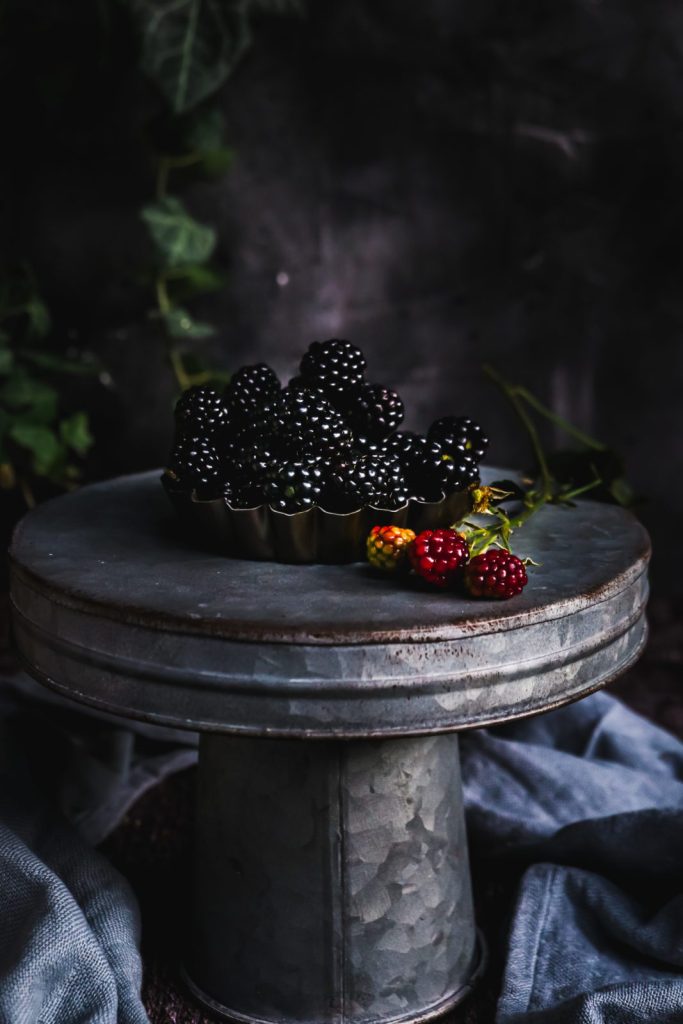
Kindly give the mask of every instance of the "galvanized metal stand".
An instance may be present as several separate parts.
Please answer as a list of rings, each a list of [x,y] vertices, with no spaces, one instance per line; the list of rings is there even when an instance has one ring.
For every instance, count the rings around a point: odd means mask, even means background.
[[[540,564],[526,593],[508,603],[478,602],[403,586],[356,566],[294,566],[238,561],[186,546],[170,522],[156,472],[113,481],[49,503],[25,517],[12,547],[12,595],[16,641],[31,673],[58,692],[103,711],[201,733],[192,935],[186,955],[187,981],[203,1003],[237,1021],[286,1024],[380,1024],[428,1020],[464,998],[482,968],[472,910],[456,732],[540,712],[580,698],[615,678],[637,658],[645,641],[648,539],[640,525],[621,509],[584,503],[571,512],[547,508],[525,530],[525,548]],[[566,543],[567,529],[582,539],[580,547]]]
[[[480,961],[474,925],[456,733],[442,736],[379,741],[302,743],[295,740],[267,741],[206,735],[201,741],[193,940],[186,971],[197,995],[212,1008],[238,1020],[315,1021],[424,1020],[449,1008],[466,996]]]

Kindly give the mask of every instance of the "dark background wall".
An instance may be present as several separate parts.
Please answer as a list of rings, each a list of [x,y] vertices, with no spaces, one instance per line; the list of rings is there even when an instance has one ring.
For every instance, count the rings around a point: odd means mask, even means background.
[[[232,171],[218,182],[182,185],[188,206],[219,231],[218,259],[230,269],[226,290],[199,302],[198,312],[219,326],[217,337],[204,343],[207,359],[228,369],[263,358],[285,376],[294,372],[299,352],[314,338],[343,335],[365,348],[373,377],[396,385],[409,407],[409,426],[425,426],[436,413],[469,412],[487,426],[493,440],[490,461],[520,464],[526,457],[523,436],[479,368],[487,360],[623,455],[636,490],[649,499],[642,514],[660,542],[659,585],[676,588],[683,569],[683,551],[669,525],[682,505],[682,361],[683,7],[667,0],[561,0],[513,4],[491,0],[315,0],[304,20],[263,21],[251,50],[220,95],[236,158]],[[87,395],[99,441],[91,471],[99,475],[160,465],[167,449],[174,386],[157,326],[146,317],[150,299],[139,276],[145,245],[136,210],[154,188],[141,139],[154,100],[140,76],[108,61],[93,32],[90,60],[71,59],[66,39],[60,60],[78,69],[77,106],[65,127],[60,96],[41,90],[41,51],[12,73],[11,94],[4,88],[2,246],[31,256],[64,342],[84,343],[100,353],[113,383]],[[42,3],[45,56],[56,32]]]

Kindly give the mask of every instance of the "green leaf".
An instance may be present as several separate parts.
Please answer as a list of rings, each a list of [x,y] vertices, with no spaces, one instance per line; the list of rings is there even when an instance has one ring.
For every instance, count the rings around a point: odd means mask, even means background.
[[[89,428],[89,422],[88,415],[84,412],[77,412],[60,423],[59,430],[60,436],[65,445],[80,455],[85,455],[93,443],[93,438]]]
[[[21,352],[22,358],[29,360],[34,365],[46,370],[61,373],[86,376],[95,375],[101,372],[102,368],[101,364],[94,360],[87,362],[79,361],[50,353],[36,350],[25,350]]]
[[[213,252],[216,242],[215,232],[212,228],[202,224],[195,220],[176,197],[169,196],[143,208],[141,215],[147,226],[154,244],[166,267],[175,268],[189,264],[201,264],[206,262]]]
[[[136,22],[142,43],[142,67],[160,89],[176,114],[188,111],[217,90],[231,72],[251,40],[247,18],[248,0],[126,0]]]
[[[209,266],[199,265],[192,265],[178,269],[173,275],[174,289],[173,294],[178,297],[181,293],[185,298],[195,294],[219,291],[225,287],[227,279],[225,275]]]
[[[187,147],[193,152],[202,153],[219,149],[224,146],[226,126],[222,112],[217,107],[211,107],[189,116],[184,135]]]
[[[619,504],[625,507],[629,507],[634,504],[635,498],[633,490],[627,481],[622,478],[618,478],[611,481],[609,488],[609,492],[614,500]]]
[[[10,430],[10,437],[18,444],[32,453],[34,470],[38,475],[47,476],[64,453],[64,449],[55,433],[49,427],[27,424],[15,424]]]
[[[185,308],[174,307],[163,316],[169,335],[176,339],[193,339],[197,340],[209,337],[215,334],[215,329],[211,324],[195,321]]]
[[[11,349],[7,348],[0,348],[0,375],[4,375],[8,373],[12,370],[14,363],[14,355]]]
[[[228,147],[222,147],[214,150],[204,151],[202,154],[202,165],[206,173],[212,176],[218,176],[224,174],[232,166],[235,156],[234,150]]]
[[[29,335],[35,337],[45,337],[49,332],[51,324],[50,315],[46,305],[40,297],[34,294],[25,304],[24,310],[29,320]]]
[[[58,404],[58,394],[56,390],[44,382],[31,376],[22,369],[15,369],[0,389],[0,400],[15,413],[14,419],[27,424],[48,424],[53,422],[56,417]]]

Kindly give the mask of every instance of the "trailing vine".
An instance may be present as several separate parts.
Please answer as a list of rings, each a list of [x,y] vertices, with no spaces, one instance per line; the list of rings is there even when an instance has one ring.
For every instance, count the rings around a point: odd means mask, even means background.
[[[173,144],[156,145],[150,197],[139,212],[149,236],[152,252],[152,316],[161,324],[166,340],[169,365],[179,390],[223,376],[206,368],[198,346],[214,333],[214,326],[197,319],[189,307],[196,296],[223,288],[225,277],[213,260],[218,240],[214,228],[195,219],[175,189],[188,174],[220,175],[229,169],[234,154],[225,141],[225,127],[220,112],[210,104],[252,42],[252,22],[259,14],[303,14],[301,0],[100,0],[93,6],[68,0],[51,5],[48,18],[38,3],[33,11],[25,0],[5,0],[0,25],[0,52],[22,64],[16,41],[32,59],[34,48],[48,59],[37,61],[37,102],[45,104],[39,114],[50,117],[69,109],[54,99],[63,93],[78,103],[81,72],[51,43],[54,37],[67,43],[70,55],[81,52],[88,76],[110,67],[115,54],[126,67],[133,60],[158,91],[160,100],[149,127],[153,134],[161,124]],[[88,414],[74,406],[65,376],[103,374],[102,367],[86,352],[63,348],[64,328],[53,330],[51,318],[29,265],[0,267],[0,489],[18,492],[29,506],[39,493],[76,485],[84,473],[84,459],[93,443]],[[96,38],[101,43],[100,63],[91,53]],[[86,36],[88,50],[78,51],[74,41]],[[116,53],[116,47],[137,47],[137,53]]]

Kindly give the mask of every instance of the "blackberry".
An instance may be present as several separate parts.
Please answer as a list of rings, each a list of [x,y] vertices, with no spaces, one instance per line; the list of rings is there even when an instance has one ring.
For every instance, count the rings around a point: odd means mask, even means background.
[[[382,442],[382,449],[398,458],[402,466],[406,466],[409,462],[411,454],[417,445],[424,441],[423,437],[414,432],[408,431],[400,432],[401,431],[392,434]]]
[[[213,389],[207,386],[194,386],[184,392],[177,402],[175,408],[175,419],[178,437],[211,437],[220,430],[227,428],[229,421],[228,410],[222,397]]]
[[[305,388],[288,386],[281,394],[266,415],[265,425],[276,439],[280,450],[292,459],[339,455],[350,448],[353,438],[352,432],[340,414],[323,398]]]
[[[383,442],[375,440],[361,434],[355,435],[352,443],[352,447],[359,457],[364,455],[371,454],[378,455],[384,450]]]
[[[449,454],[454,455],[459,452],[467,453],[474,459],[477,464],[484,458],[489,446],[489,439],[484,433],[480,425],[468,417],[451,417],[437,419],[430,427],[427,435],[429,440],[439,444]]]
[[[322,485],[322,469],[318,459],[287,460],[277,464],[267,486],[267,501],[274,510],[289,514],[294,514],[314,507],[320,498]]]
[[[346,408],[347,418],[354,431],[376,440],[382,440],[398,428],[404,417],[404,406],[399,394],[383,385],[375,384],[366,384],[351,393]]]
[[[313,342],[303,357],[300,364],[300,374],[304,379],[316,381],[339,409],[343,411],[344,397],[349,390],[363,383],[366,360],[361,351],[348,341],[340,339],[332,339],[322,342]]]
[[[314,396],[320,399],[326,399],[326,393],[324,387],[313,379],[306,379],[299,375],[290,379],[285,390],[290,391],[296,390],[303,391],[307,394]]]
[[[211,499],[221,496],[224,483],[224,466],[214,446],[204,438],[182,438],[176,442],[169,459],[168,472],[184,488],[196,490],[198,498]]]
[[[467,453],[462,452],[452,455],[442,449],[440,445],[430,442],[426,439],[419,438],[414,443],[406,456],[404,465],[407,482],[412,494],[424,501],[439,501],[443,496],[465,488],[477,479],[477,469],[473,457]]]
[[[472,596],[496,599],[508,599],[521,593],[528,581],[525,565],[519,558],[506,550],[496,549],[489,550],[472,558],[465,571],[465,584]]]
[[[466,536],[452,529],[424,530],[417,536],[409,551],[410,562],[416,574],[430,584],[440,587],[453,586],[460,578],[469,558],[469,548]]]
[[[243,508],[247,507],[252,508],[263,504],[267,499],[268,484],[276,466],[276,456],[271,446],[267,443],[267,439],[262,438],[257,441],[249,444],[236,451],[226,467],[226,482],[224,493],[226,499],[235,507]]]
[[[242,421],[253,419],[280,393],[280,383],[274,372],[265,362],[253,365],[243,366],[233,375],[225,390],[225,400],[235,420]]]
[[[395,501],[406,504],[402,496],[406,489],[404,480],[397,460],[388,459],[384,453],[367,455],[355,460],[347,459],[335,462],[327,470],[322,499],[323,506],[328,511],[341,514],[352,512],[369,505],[380,507],[397,507],[385,503]]]

